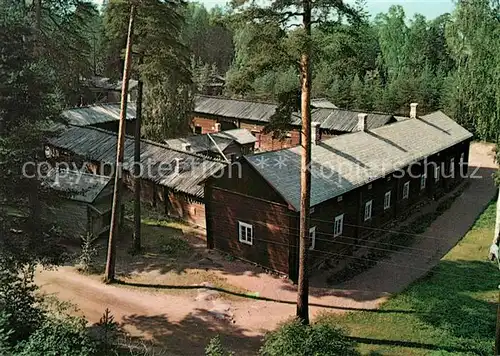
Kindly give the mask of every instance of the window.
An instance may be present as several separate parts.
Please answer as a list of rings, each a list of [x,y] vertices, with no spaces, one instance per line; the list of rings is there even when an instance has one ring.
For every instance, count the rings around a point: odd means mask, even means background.
[[[410,181],[408,181],[404,183],[403,188],[403,199],[408,199],[409,195]]]
[[[463,164],[464,160],[464,153],[461,153],[460,159],[460,163]]]
[[[368,190],[371,190],[372,188],[372,184],[369,184],[368,186]]]
[[[195,134],[202,134],[202,127],[197,125],[196,127],[195,125]]]
[[[364,221],[371,219],[372,215],[372,200],[366,202],[365,207],[364,217]]]
[[[316,231],[316,227],[314,226],[309,229],[309,239],[310,237],[309,246],[309,250],[314,250],[315,248],[315,241]]]
[[[253,245],[253,226],[249,224],[240,221],[238,222],[239,228],[239,242],[244,243],[249,245]]]
[[[339,196],[337,199],[337,202],[342,202],[343,200],[343,196]]]
[[[439,166],[437,166],[435,170],[435,182],[438,182],[440,180],[441,172],[441,167]]]
[[[391,191],[389,191],[385,193],[384,200],[384,210],[386,210],[390,208],[391,202]]]
[[[450,177],[453,178],[455,169],[455,160],[456,159],[452,158],[450,160]]]
[[[315,207],[311,207],[310,210],[310,216],[312,213],[313,215],[315,211]]]
[[[334,229],[334,237],[340,236],[342,234],[343,230],[343,222],[344,214],[342,214],[336,217],[335,216]]]
[[[422,174],[421,178],[420,179],[420,189],[423,190],[425,189],[426,185],[426,174]]]

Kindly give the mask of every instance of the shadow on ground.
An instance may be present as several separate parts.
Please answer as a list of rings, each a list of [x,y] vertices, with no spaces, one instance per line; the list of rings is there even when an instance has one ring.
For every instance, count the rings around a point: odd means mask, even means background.
[[[261,345],[262,337],[245,335],[246,330],[236,327],[228,321],[215,319],[207,310],[201,309],[197,309],[180,322],[172,322],[164,315],[149,316],[137,315],[133,315],[125,317],[121,326],[135,329],[149,336],[155,344],[161,344],[161,349],[169,353],[176,355],[203,355],[205,347],[214,336],[219,335],[224,346],[236,352],[237,355],[255,355]]]

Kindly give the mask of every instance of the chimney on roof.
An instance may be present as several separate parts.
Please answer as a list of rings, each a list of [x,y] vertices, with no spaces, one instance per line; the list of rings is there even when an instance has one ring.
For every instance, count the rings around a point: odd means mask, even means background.
[[[221,124],[219,123],[215,123],[214,127],[214,131],[216,132],[220,132],[221,130]]]
[[[410,106],[410,118],[412,119],[416,119],[417,117],[417,109],[418,103],[411,103]]]
[[[320,123],[318,122],[313,121],[312,123],[311,121],[311,143],[314,145],[318,144],[320,142],[321,136],[320,127]]]
[[[191,151],[191,144],[189,143],[183,143],[182,146],[183,150],[188,152]]]
[[[363,113],[359,113],[358,116],[358,131],[367,131],[367,114]]]

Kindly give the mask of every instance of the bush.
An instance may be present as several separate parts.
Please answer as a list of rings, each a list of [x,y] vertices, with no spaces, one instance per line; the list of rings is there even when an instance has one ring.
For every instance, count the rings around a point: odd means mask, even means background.
[[[48,318],[29,338],[28,340],[19,344],[16,348],[17,351],[16,356],[87,356],[96,354],[95,344],[88,334],[85,328],[85,319],[63,320]]]
[[[82,248],[81,253],[78,260],[78,270],[83,273],[92,273],[96,270],[95,261],[96,256],[97,258],[98,252],[96,246],[97,237],[95,237],[91,234],[86,234],[82,239]]]
[[[291,356],[332,356],[336,355],[347,356],[358,356],[359,354],[355,349],[355,343],[347,337],[343,330],[324,323],[319,323],[308,326],[302,325],[298,319],[281,325],[277,330],[266,335],[263,346],[260,351],[261,356],[280,356],[284,355]]]
[[[31,333],[41,325],[43,318],[43,312],[35,306],[41,301],[34,295],[37,288],[33,280],[33,275],[34,271],[33,267],[27,267],[19,268],[13,260],[5,256],[0,256],[0,309],[3,315],[3,323],[2,327],[9,331],[8,335],[4,335],[11,346],[20,341],[27,339]]]
[[[205,350],[205,355],[208,356],[231,356],[235,353],[227,351],[222,344],[219,336],[215,336],[217,337],[212,338],[207,346]]]

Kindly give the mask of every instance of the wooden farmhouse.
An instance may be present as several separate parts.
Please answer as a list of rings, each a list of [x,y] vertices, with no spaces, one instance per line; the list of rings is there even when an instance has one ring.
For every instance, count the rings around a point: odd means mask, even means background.
[[[238,128],[249,130],[256,138],[255,149],[262,151],[268,151],[292,147],[300,144],[300,138],[301,122],[300,113],[293,114],[288,133],[284,140],[274,139],[272,133],[263,133],[264,127],[270,122],[271,118],[276,111],[277,105],[273,103],[267,103],[236,99],[229,99],[218,96],[210,96],[198,95],[195,100],[195,108],[192,114],[192,129],[194,133],[199,134],[214,133]],[[358,112],[340,109],[325,99],[316,99],[311,101],[312,111],[312,121],[317,123],[317,137],[321,140],[343,134],[357,131],[357,122]],[[397,118],[392,115],[371,113],[367,117],[367,127],[372,129],[396,122]]]
[[[94,175],[80,171],[51,169],[44,178],[43,183],[52,189],[61,193],[62,198],[52,202],[44,202],[43,215],[47,220],[55,221],[68,238],[79,239],[87,235],[99,236],[109,231],[111,216],[111,211],[113,188],[113,183],[110,177]]]
[[[247,129],[235,129],[231,130],[210,134],[195,135],[182,138],[170,139],[165,141],[166,145],[171,148],[222,159],[229,161],[233,161],[243,155],[250,154],[254,152],[255,143],[257,139]]]
[[[141,199],[164,212],[169,216],[179,218],[205,228],[204,183],[206,179],[222,169],[226,165],[223,161],[185,151],[173,149],[165,145],[147,140],[141,140]],[[83,127],[71,125],[57,137],[49,140],[45,151],[49,158],[58,161],[74,162],[80,168],[84,163],[88,172],[109,176],[114,168],[116,157],[117,134],[97,128],[88,126]],[[134,184],[131,174],[133,172],[134,138],[126,135],[125,141],[124,164],[124,182],[130,190],[134,191]]]
[[[355,247],[369,242],[375,231],[401,216],[416,204],[438,193],[451,191],[466,173],[472,134],[440,111],[417,118],[415,104],[410,119],[371,129],[365,115],[360,115],[357,124],[359,131],[316,142],[312,146],[312,186],[311,190],[310,253],[313,262],[329,257],[338,259],[351,253]],[[286,274],[293,280],[297,278],[300,195],[300,176],[301,146],[244,157],[226,168],[220,178],[209,179],[205,187],[207,230],[207,246]]]

